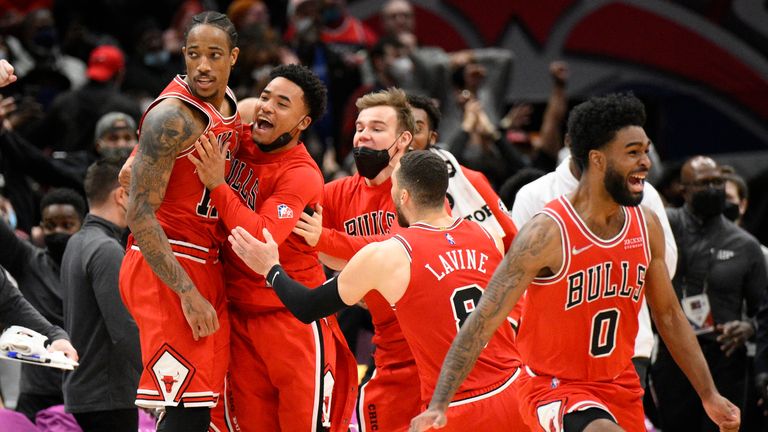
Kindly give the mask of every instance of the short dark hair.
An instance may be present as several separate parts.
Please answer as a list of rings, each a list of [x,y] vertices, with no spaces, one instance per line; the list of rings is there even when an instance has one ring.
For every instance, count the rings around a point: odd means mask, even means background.
[[[85,217],[86,209],[86,205],[85,201],[81,195],[73,189],[65,188],[60,188],[56,189],[53,189],[44,195],[41,200],[40,207],[41,213],[48,207],[52,205],[72,205],[78,214],[81,220]]]
[[[124,159],[122,162],[116,158],[104,158],[97,161],[90,165],[87,171],[84,182],[84,187],[87,199],[90,206],[103,204],[107,199],[111,192],[120,186],[118,178]]]
[[[427,150],[414,150],[404,154],[400,160],[400,167],[396,174],[400,189],[406,189],[414,200],[417,205],[429,208],[437,208],[445,205],[446,194],[449,180],[447,167],[445,162],[439,155]]]
[[[278,77],[282,77],[292,82],[301,88],[303,92],[303,97],[305,104],[309,109],[309,115],[313,122],[317,122],[325,113],[327,100],[327,89],[324,83],[318,78],[316,74],[306,67],[302,65],[294,64],[276,66],[269,74],[270,81]]]
[[[428,117],[430,130],[435,131],[439,128],[441,117],[441,113],[434,100],[426,96],[419,94],[409,93],[407,94],[408,104],[413,108],[420,109],[425,111]]]
[[[385,56],[385,50],[387,46],[391,46],[397,49],[405,48],[405,46],[397,37],[390,35],[387,35],[380,37],[378,41],[372,46],[369,52],[369,59],[372,61],[376,59],[379,59]]]
[[[602,148],[612,140],[617,132],[625,127],[632,126],[642,127],[645,123],[646,117],[643,103],[631,93],[614,93],[599,97],[594,97],[576,106],[570,113],[567,124],[567,133],[570,138],[572,156],[583,172],[587,168],[589,151]]]
[[[227,34],[230,45],[230,49],[237,47],[238,41],[238,34],[234,25],[226,15],[215,11],[205,11],[193,16],[184,33],[184,44],[186,45],[188,36],[191,30],[198,25],[207,24],[219,28]]]

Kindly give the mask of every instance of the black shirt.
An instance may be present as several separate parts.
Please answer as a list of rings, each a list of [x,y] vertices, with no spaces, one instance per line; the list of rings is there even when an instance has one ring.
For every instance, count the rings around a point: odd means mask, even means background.
[[[701,294],[706,289],[715,324],[722,324],[735,320],[742,320],[743,305],[746,304],[746,315],[754,318],[768,286],[765,263],[759,242],[751,235],[722,216],[703,221],[694,215],[686,205],[682,207],[667,210],[669,221],[677,243],[679,256],[673,285],[678,298]],[[714,340],[715,334],[709,334],[702,337],[709,340]]]
[[[23,296],[16,285],[8,276],[4,268],[0,265],[0,323],[4,327],[15,325],[22,326],[38,332],[48,337],[48,343],[60,339],[69,339],[66,333],[59,327],[52,324],[41,315]]]
[[[4,223],[0,222],[0,266],[5,267],[18,283],[19,289],[28,302],[46,319],[53,325],[63,327],[61,289],[59,278],[59,264],[54,261],[46,251],[18,238],[10,228]],[[20,393],[43,395],[54,395],[61,396],[62,373],[58,369],[22,364]]]
[[[73,413],[135,408],[134,402],[141,370],[141,356],[137,326],[121,300],[118,283],[120,267],[124,256],[124,248],[119,243],[123,229],[102,218],[88,214],[81,229],[68,241],[62,262],[61,281],[63,289],[65,330],[71,335],[71,340],[80,357],[80,367],[74,371],[65,373],[64,386],[64,397],[66,410]]]

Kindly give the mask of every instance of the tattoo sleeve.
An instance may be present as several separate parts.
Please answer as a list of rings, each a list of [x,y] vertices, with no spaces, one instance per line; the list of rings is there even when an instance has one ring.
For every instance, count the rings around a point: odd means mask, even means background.
[[[142,125],[139,147],[132,169],[131,182],[127,215],[128,224],[144,257],[154,272],[161,280],[178,294],[183,294],[195,288],[193,283],[173,254],[167,237],[156,217],[155,212],[163,200],[175,159],[179,152],[190,145],[203,131],[203,124],[188,108],[169,100],[154,107],[146,116]]]
[[[429,406],[446,409],[456,391],[472,369],[481,352],[501,323],[505,322],[507,316],[529,284],[540,270],[553,264],[548,256],[557,255],[552,245],[559,247],[559,234],[555,234],[549,227],[550,220],[543,220],[544,215],[535,218],[519,232],[510,249],[495,271],[486,288],[477,308],[469,317],[454,340],[444,360],[436,387]]]

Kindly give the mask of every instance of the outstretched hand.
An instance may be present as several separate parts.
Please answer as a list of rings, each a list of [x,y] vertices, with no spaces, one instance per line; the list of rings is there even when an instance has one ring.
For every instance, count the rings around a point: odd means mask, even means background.
[[[721,432],[735,432],[739,430],[740,422],[740,409],[720,394],[716,394],[711,397],[701,401],[707,414],[712,421],[719,426]]]
[[[294,233],[304,238],[306,242],[309,246],[314,247],[318,244],[322,231],[322,207],[319,203],[316,209],[312,215],[305,212],[303,212],[292,231]]]
[[[409,432],[420,432],[432,429],[439,429],[444,427],[447,423],[447,419],[444,411],[433,408],[429,408],[411,420]]]
[[[207,189],[212,190],[218,186],[225,183],[225,170],[226,158],[229,146],[229,142],[217,149],[218,143],[214,133],[209,131],[207,134],[203,134],[195,143],[197,158],[192,152],[188,156],[189,160],[195,165],[198,176]]]
[[[256,273],[266,276],[270,269],[279,263],[279,259],[278,246],[269,232],[266,228],[262,229],[265,242],[260,241],[251,235],[248,231],[239,226],[232,230],[231,234],[228,238],[234,252]]]

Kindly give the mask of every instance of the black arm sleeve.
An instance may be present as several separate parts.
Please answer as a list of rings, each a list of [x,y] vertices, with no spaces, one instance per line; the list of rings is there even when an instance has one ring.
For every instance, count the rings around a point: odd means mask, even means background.
[[[343,309],[347,306],[340,297],[336,278],[332,278],[316,288],[310,289],[290,278],[280,265],[275,265],[268,273],[266,279],[271,284],[277,295],[289,311],[297,318],[305,324],[309,324],[316,320],[330,315]]]
[[[69,339],[66,333],[59,327],[52,324],[39,313],[23,296],[19,290],[7,277],[4,269],[0,266],[0,322],[6,325],[19,325],[36,331],[48,337],[48,343],[58,339]]]

